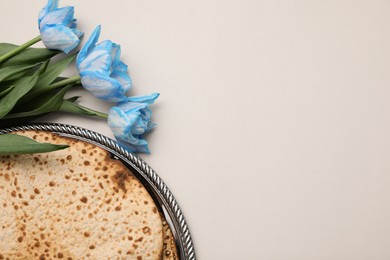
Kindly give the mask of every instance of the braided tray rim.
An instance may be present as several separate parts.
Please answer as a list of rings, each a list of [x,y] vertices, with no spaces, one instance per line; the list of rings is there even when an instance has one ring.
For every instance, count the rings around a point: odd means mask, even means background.
[[[158,191],[158,194],[169,212],[175,229],[177,231],[176,238],[179,248],[179,254],[183,259],[190,260],[196,260],[195,250],[187,223],[181,210],[177,202],[172,193],[164,182],[157,174],[145,161],[135,154],[129,152],[124,149],[114,140],[96,132],[80,127],[66,124],[52,123],[35,123],[31,124],[27,124],[9,127],[0,129],[0,134],[10,133],[11,132],[25,130],[34,130],[47,131],[85,139],[85,140],[94,142],[113,152],[120,157],[123,161],[142,173],[147,178],[149,183]]]

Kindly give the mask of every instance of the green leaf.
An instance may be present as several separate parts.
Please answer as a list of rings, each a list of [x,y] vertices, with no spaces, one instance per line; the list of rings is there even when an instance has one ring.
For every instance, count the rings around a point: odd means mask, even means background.
[[[16,65],[36,64],[36,63],[44,61],[53,57],[62,52],[55,50],[50,50],[46,48],[27,48],[20,53],[10,58],[2,63],[1,63],[0,67],[2,68],[7,66]],[[19,46],[11,44],[7,43],[0,43],[0,55],[2,55],[17,48]]]
[[[68,100],[64,100],[61,105],[61,111],[66,112],[83,115],[90,116],[94,116],[95,114],[96,113],[90,112],[82,108],[76,104]]]
[[[82,106],[72,102],[71,100],[72,98],[71,99],[63,100],[63,101],[59,110],[60,111],[66,112],[83,115],[90,116],[94,116],[106,119],[108,118],[108,115],[104,113],[90,109],[86,107]]]
[[[14,45],[9,43],[0,43],[0,56],[5,54],[10,51],[16,48],[17,46],[18,45]]]
[[[28,117],[16,118],[10,119],[6,119],[4,118],[0,119],[0,128],[6,128],[15,126],[20,125],[24,125],[31,122],[35,120],[35,121],[41,117],[45,115],[46,114],[40,114],[42,115]]]
[[[0,63],[2,63],[5,61],[18,54],[25,50],[25,49],[42,40],[40,35],[39,35],[28,41],[8,52],[3,55],[0,56]]]
[[[5,90],[1,90],[0,93],[0,98],[10,92],[14,87],[13,85],[9,86],[8,86],[3,89]]]
[[[0,100],[0,118],[2,118],[8,114],[13,108],[19,99],[22,97],[31,90],[37,81],[38,81],[39,75],[43,73],[47,66],[48,62],[45,62],[36,73],[35,73],[31,76],[26,76],[14,82],[14,88],[1,99]]]
[[[27,71],[37,66],[38,65],[34,64],[32,65],[20,65],[10,66],[2,68],[0,68],[0,82],[4,81],[4,80],[8,79],[13,76],[19,74],[19,73]]]
[[[15,134],[2,134],[0,137],[0,155],[9,155],[22,154],[43,153],[55,151],[69,147],[68,145],[58,145],[47,143],[41,143],[27,137]]]
[[[60,109],[63,99],[63,98],[66,93],[72,86],[73,85],[69,85],[63,88],[55,94],[49,93],[35,101],[31,110],[23,112],[14,113],[10,113],[4,117],[4,119],[19,118],[30,117],[57,111]]]
[[[74,97],[67,98],[66,101],[75,102],[82,96],[72,96]]]
[[[29,70],[27,70],[16,74],[9,77],[2,82],[0,83],[3,83],[7,85],[12,85],[14,81],[15,81],[25,76],[30,75],[30,76],[37,71],[33,69]]]
[[[51,84],[61,73],[67,69],[70,64],[75,58],[77,54],[76,52],[75,54],[69,55],[67,56],[63,59],[53,64],[50,64],[46,71],[41,75],[36,85],[36,89],[37,88],[45,87]]]

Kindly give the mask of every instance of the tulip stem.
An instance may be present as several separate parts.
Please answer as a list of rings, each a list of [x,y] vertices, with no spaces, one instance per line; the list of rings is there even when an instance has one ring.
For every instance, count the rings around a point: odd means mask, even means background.
[[[80,108],[84,110],[89,113],[91,113],[91,115],[104,119],[108,119],[108,114],[94,110],[80,105],[76,105]]]
[[[93,110],[95,114],[95,116],[96,116],[103,119],[108,119],[108,114]]]
[[[68,78],[67,78],[60,81],[54,83],[48,86],[48,89],[53,89],[65,86],[71,84],[75,84],[81,80],[80,76],[76,76]]]
[[[19,46],[12,50],[6,53],[1,56],[0,57],[0,63],[1,63],[10,58],[21,52],[25,49],[38,42],[41,40],[41,36],[40,35],[36,37]]]

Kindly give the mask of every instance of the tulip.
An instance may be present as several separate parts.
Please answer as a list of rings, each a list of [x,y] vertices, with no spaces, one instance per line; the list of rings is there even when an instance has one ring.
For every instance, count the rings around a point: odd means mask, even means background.
[[[155,126],[150,119],[152,113],[148,106],[153,103],[157,99],[159,95],[157,92],[148,96],[128,97],[126,100],[119,103],[115,106],[111,108],[108,114],[108,124],[118,142],[124,146],[129,152],[135,152],[150,153],[148,146],[148,142],[144,139],[143,135],[151,130]]]
[[[0,56],[0,64],[10,58],[20,53],[27,48],[42,40],[45,46],[49,49],[53,49],[62,51],[68,53],[79,45],[80,37],[84,34],[76,29],[76,19],[74,19],[74,8],[70,6],[58,8],[58,0],[49,0],[46,6],[40,11],[38,21],[38,26],[41,34],[6,53]]]
[[[100,35],[101,28],[99,25],[93,32],[91,36],[79,52],[76,62],[79,73],[81,78],[81,82],[84,88],[91,92],[94,96],[109,102],[119,102],[127,99],[126,92],[131,88],[131,80],[127,72],[127,65],[120,60],[120,46],[109,40],[96,44]]]
[[[60,50],[66,53],[68,53],[72,50],[77,47],[80,41],[79,38],[83,35],[80,31],[76,29],[76,19],[74,19],[74,8],[70,6],[58,8],[58,0],[49,0],[47,5],[43,8],[39,14],[38,24],[42,41],[47,48]]]

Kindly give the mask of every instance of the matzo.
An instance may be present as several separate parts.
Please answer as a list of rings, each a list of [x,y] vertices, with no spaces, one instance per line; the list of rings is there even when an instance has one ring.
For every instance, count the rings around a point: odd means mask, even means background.
[[[70,145],[68,149],[42,154],[0,156],[0,205],[1,209],[0,226],[0,259],[129,259],[161,259],[163,248],[163,225],[155,203],[143,185],[117,160],[112,159],[107,151],[89,143],[68,138],[42,131],[26,131],[17,133],[34,138],[41,142]]]

